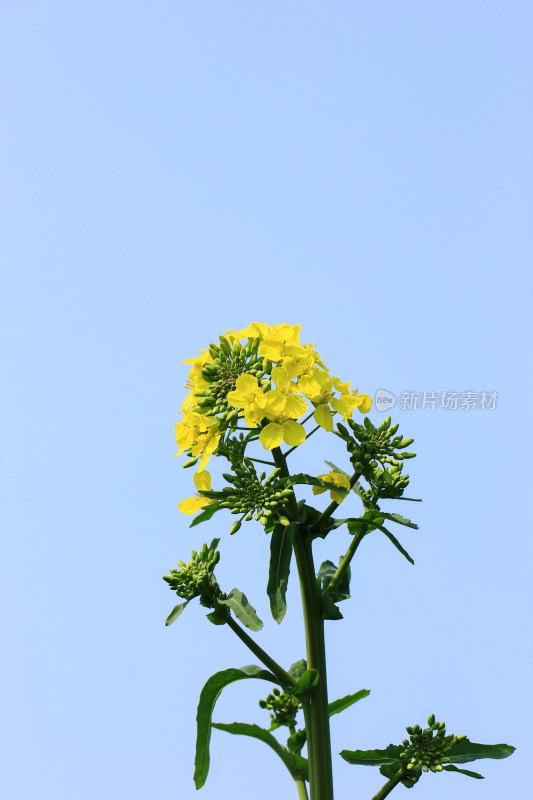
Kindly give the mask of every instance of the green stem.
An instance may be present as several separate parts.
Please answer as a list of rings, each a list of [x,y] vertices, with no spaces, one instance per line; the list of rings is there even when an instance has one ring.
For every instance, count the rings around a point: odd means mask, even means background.
[[[332,593],[336,588],[354,555],[360,543],[366,534],[367,532],[359,532],[354,535],[351,543],[345,555],[341,561],[327,589],[328,593]]]
[[[290,675],[253,640],[239,625],[232,617],[228,615],[227,624],[241,640],[279,680],[290,686],[296,685],[297,681]]]
[[[299,800],[308,800],[308,796],[307,792],[306,783],[304,779],[296,779],[295,781],[297,786],[298,792],[298,796]]]
[[[371,800],[383,800],[400,782],[400,781],[406,777],[406,774],[403,768],[392,778],[386,783],[382,787],[375,795]]]
[[[298,525],[294,534],[293,545],[299,576],[306,643],[307,669],[317,669],[319,673],[319,680],[316,686],[310,691],[304,711],[306,724],[311,800],[333,800],[333,784],[327,686],[324,628],[313,560],[311,541],[306,530],[302,525]],[[272,451],[274,459],[284,478],[289,475],[285,459],[277,447]],[[295,498],[291,498],[294,505],[293,511],[297,511]]]

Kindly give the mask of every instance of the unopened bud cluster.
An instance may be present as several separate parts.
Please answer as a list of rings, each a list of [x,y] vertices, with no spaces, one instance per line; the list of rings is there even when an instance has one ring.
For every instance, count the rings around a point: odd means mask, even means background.
[[[163,579],[168,583],[170,589],[175,591],[179,597],[190,600],[198,596],[202,605],[210,608],[214,607],[214,599],[221,593],[213,574],[214,569],[220,558],[220,554],[215,548],[219,540],[215,540],[215,544],[208,546],[205,542],[199,554],[194,549],[191,554],[191,562],[178,561],[178,569],[171,569],[169,575],[164,575]]]
[[[216,417],[224,427],[226,423],[237,422],[239,411],[227,403],[227,394],[235,389],[237,378],[242,374],[251,374],[260,380],[264,375],[264,359],[258,355],[259,338],[249,339],[246,345],[242,345],[238,342],[231,344],[224,336],[220,336],[218,345],[211,343],[208,349],[213,360],[207,362],[202,366],[201,373],[210,388],[195,392],[195,404],[191,409],[207,417]],[[271,384],[266,380],[269,389]]]
[[[445,723],[436,721],[433,713],[428,719],[428,727],[424,729],[417,725],[405,728],[410,736],[409,740],[405,739],[402,743],[406,749],[400,754],[400,758],[409,772],[431,771],[436,772],[443,771],[442,763],[447,761],[446,755],[456,742],[466,738],[464,735],[446,735]]]
[[[265,471],[258,475],[252,462],[248,459],[244,458],[241,465],[234,467],[235,475],[223,473],[223,477],[234,486],[223,488],[224,498],[220,503],[220,507],[230,509],[232,514],[242,514],[241,519],[232,526],[230,533],[234,533],[240,528],[242,520],[248,521],[254,518],[266,526],[269,521],[276,521],[286,526],[291,523],[283,513],[284,502],[294,493],[287,485],[287,481],[279,476],[279,469],[275,469],[267,478]]]
[[[364,474],[371,487],[369,490],[360,489],[360,495],[364,502],[371,502],[376,496],[380,499],[398,499],[402,496],[409,483],[409,475],[402,473],[403,467],[402,463],[381,469],[377,464],[371,464],[369,470]]]
[[[280,691],[276,686],[272,693],[267,696],[266,700],[260,700],[259,705],[261,708],[271,710],[270,719],[280,725],[284,725],[290,728],[294,725],[297,712],[303,706],[294,695]]]
[[[391,426],[391,418],[387,417],[377,429],[366,416],[363,425],[356,423],[352,419],[347,420],[352,432],[350,433],[342,423],[337,426],[341,436],[346,442],[347,448],[350,453],[350,459],[356,471],[364,474],[372,461],[376,461],[383,465],[388,464],[398,467],[401,460],[415,457],[416,454],[409,452],[399,453],[398,450],[402,450],[413,442],[413,439],[405,439],[400,435],[395,435],[398,429],[398,424]]]

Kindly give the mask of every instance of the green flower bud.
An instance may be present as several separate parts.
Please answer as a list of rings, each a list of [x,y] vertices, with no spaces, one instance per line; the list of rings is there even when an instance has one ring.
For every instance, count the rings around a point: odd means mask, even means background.
[[[188,468],[193,466],[197,463],[199,459],[197,458],[192,458],[188,460],[181,466],[184,468]]]
[[[232,526],[230,529],[230,535],[232,535],[238,531],[240,529],[241,525],[241,521],[236,521]]]
[[[435,722],[435,715],[433,714],[431,714],[428,719],[428,725],[432,727]]]

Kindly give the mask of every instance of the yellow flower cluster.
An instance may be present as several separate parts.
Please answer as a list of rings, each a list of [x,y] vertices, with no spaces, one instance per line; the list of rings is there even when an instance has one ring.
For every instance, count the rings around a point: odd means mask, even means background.
[[[258,427],[259,440],[265,449],[272,450],[283,442],[292,447],[302,444],[307,435],[302,423],[297,421],[307,413],[309,400],[313,408],[312,415],[317,424],[329,432],[333,429],[333,413],[339,413],[344,420],[350,418],[357,407],[362,414],[368,412],[372,404],[370,396],[350,389],[350,383],[343,383],[336,377],[331,377],[313,345],[300,343],[300,325],[281,324],[272,326],[255,322],[238,332],[230,331],[220,338],[220,346],[212,345],[198,356],[184,362],[192,365],[186,385],[189,393],[181,410],[184,419],[176,425],[176,441],[179,447],[178,455],[185,451],[200,459],[199,472],[204,469],[211,455],[216,451],[224,430],[235,426],[240,416],[250,430]],[[247,338],[247,345],[240,344]]]

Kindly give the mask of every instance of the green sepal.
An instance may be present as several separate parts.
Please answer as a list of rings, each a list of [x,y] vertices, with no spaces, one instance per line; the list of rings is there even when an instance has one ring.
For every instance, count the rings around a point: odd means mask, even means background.
[[[176,605],[171,612],[167,618],[165,622],[165,626],[169,626],[178,618],[190,601],[188,600],[183,603]]]
[[[197,493],[201,496],[206,498],[211,499],[222,501],[227,499],[229,492],[218,491],[204,490],[197,490]]]
[[[306,669],[299,678],[295,686],[291,688],[291,693],[298,697],[307,695],[310,689],[317,685],[319,678],[319,672],[315,669]]]
[[[335,701],[330,702],[328,705],[328,715],[331,716],[335,714],[340,713],[344,710],[365,697],[369,696],[371,690],[361,690],[353,694],[348,695]]]
[[[474,743],[465,738],[456,742],[446,754],[446,761],[450,763],[458,764],[484,758],[500,759],[508,757],[515,751],[514,747],[503,743],[499,744],[489,745]]]
[[[484,779],[484,776],[478,773],[468,770],[460,769],[451,764],[447,765],[443,765],[443,770],[457,772],[468,776],[473,778],[480,779]]]
[[[267,586],[267,593],[269,597],[272,616],[280,624],[286,612],[286,602],[285,598],[289,575],[292,556],[292,546],[295,527],[295,523],[291,522],[287,527],[276,523],[271,537],[270,550],[269,576]]]
[[[341,757],[350,764],[376,766],[396,763],[401,764],[400,759],[400,755],[405,748],[401,745],[394,745],[390,744],[386,749],[382,750],[378,749],[372,750],[356,750],[354,751],[344,750],[340,752]]]
[[[263,627],[263,623],[258,617],[255,610],[246,597],[239,589],[233,588],[226,598],[217,598],[219,604],[224,605],[230,608],[241,623],[251,630],[255,632],[259,631]]]
[[[210,504],[210,505],[203,509],[201,513],[195,516],[189,527],[193,527],[212,518],[212,517],[220,508],[219,503]]]
[[[273,735],[266,730],[255,724],[241,723],[237,722],[226,724],[213,722],[211,727],[233,734],[237,734],[249,736],[257,739],[268,745],[280,758],[295,780],[302,779],[309,780],[308,767],[307,759],[296,753],[291,752],[281,745]]]
[[[197,713],[197,731],[194,780],[197,789],[201,788],[205,783],[208,774],[210,761],[209,748],[212,723],[212,713],[217,700],[224,688],[235,681],[252,678],[261,679],[280,685],[285,689],[276,676],[266,670],[255,665],[248,665],[241,668],[231,668],[216,673],[209,678],[201,691]]]

